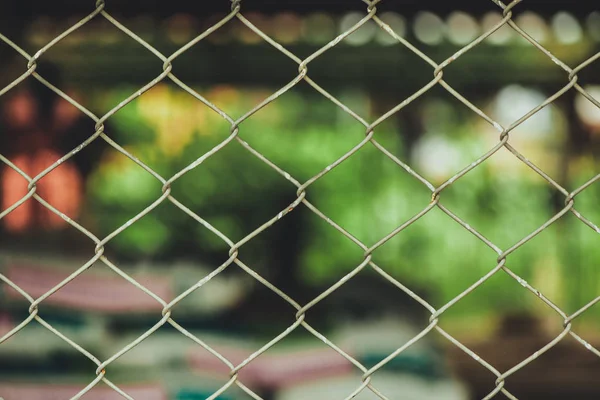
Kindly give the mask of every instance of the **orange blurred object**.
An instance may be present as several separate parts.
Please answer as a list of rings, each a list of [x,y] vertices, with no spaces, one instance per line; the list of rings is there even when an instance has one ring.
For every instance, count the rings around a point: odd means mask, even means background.
[[[82,178],[76,167],[71,162],[67,161],[60,164],[37,182],[36,193],[60,212],[71,218],[75,218],[79,215],[82,199]],[[67,223],[61,216],[57,215],[33,199],[29,199],[2,218],[7,229],[12,232],[21,232],[27,229],[40,226],[47,229],[56,229],[62,227]],[[2,210],[7,209],[27,195],[28,191],[28,181],[16,171],[5,165],[2,172]],[[13,158],[14,164],[30,177],[35,177],[58,160],[61,156],[52,150],[42,149],[30,155],[21,154]]]
[[[2,211],[16,203],[28,193],[27,188],[28,184],[27,180],[16,171],[8,166],[4,166],[2,173]],[[25,230],[30,223],[32,216],[32,201],[26,201],[8,214],[3,219],[4,223],[9,231],[18,232]],[[19,169],[28,174],[28,156],[19,156],[12,161]]]

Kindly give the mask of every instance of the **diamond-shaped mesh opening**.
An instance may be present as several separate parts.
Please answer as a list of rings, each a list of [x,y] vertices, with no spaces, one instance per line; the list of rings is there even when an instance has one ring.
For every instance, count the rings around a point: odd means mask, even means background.
[[[341,225],[360,240],[366,243],[373,244],[406,220],[423,209],[432,196],[425,187],[403,169],[383,155],[374,146],[367,144],[363,149],[333,170],[309,188],[309,199],[313,200],[323,213]],[[410,195],[406,192],[407,188],[413,189]],[[365,226],[373,226],[372,230],[366,230]],[[382,184],[381,178],[391,184]],[[343,203],[347,205],[343,209],[338,206]]]
[[[376,94],[379,101],[387,101],[388,107],[367,120],[372,121],[409,96],[433,79],[433,68],[412,51],[399,42],[377,25],[373,31],[371,28],[372,24],[367,24],[358,29],[355,33],[347,37],[337,45],[323,53],[307,66],[311,77],[311,68],[318,72],[319,78],[314,81],[328,91],[340,86],[347,89],[341,76],[335,71],[344,70],[349,79],[353,81],[353,88],[368,90]],[[349,43],[354,35],[359,35],[364,31],[369,31],[370,40],[360,45]],[[376,35],[384,36],[393,40],[393,44],[385,47],[376,46],[372,41]],[[398,76],[405,76],[406,80],[388,79],[386,72],[391,69],[398,72]],[[361,60],[360,64],[352,62],[357,56]],[[416,64],[420,68],[413,68]]]
[[[235,85],[238,89],[246,85],[254,85],[258,83],[275,89],[265,94],[269,95],[289,82],[298,74],[298,67],[295,62],[275,48],[237,18],[233,18],[217,30],[211,32],[173,61],[173,74],[187,83],[196,81],[202,83]],[[220,66],[218,71],[203,62],[208,57],[215,57]],[[222,43],[226,38],[229,44],[237,49],[235,55],[223,48]],[[255,28],[259,30],[265,26],[260,23],[262,19],[258,19]],[[266,63],[272,63],[272,68],[266,69],[262,67]],[[247,19],[251,24],[255,19],[251,13]],[[240,117],[241,113],[234,113],[230,115],[235,118]],[[203,28],[207,29],[213,26],[208,24]],[[253,107],[249,107],[242,110],[246,112]],[[230,109],[222,108],[225,112],[229,113]],[[258,102],[265,99],[253,98]],[[243,97],[244,102],[251,97]],[[207,96],[208,101],[213,100]]]
[[[400,325],[401,334],[394,340],[390,339],[385,348],[377,351],[381,359],[391,353],[421,331],[418,327],[427,325],[428,312],[422,306],[393,283],[388,281],[386,277],[390,276],[405,285],[422,297],[429,298],[427,290],[420,285],[390,270],[384,262],[378,263],[376,260],[376,265],[388,273],[384,278],[368,267],[340,287],[332,294],[326,297],[307,312],[306,319],[313,327],[327,336],[331,333],[333,341],[344,348],[343,341],[338,342],[335,335],[339,335],[353,337],[352,331],[353,321],[362,321],[366,331],[370,330],[367,326],[382,324],[383,329],[391,335],[397,321]],[[369,348],[368,343],[359,343],[355,340],[347,339],[353,348]],[[327,288],[317,287],[322,292]]]
[[[445,304],[452,300],[464,290],[493,270],[497,263],[494,251],[465,228],[439,210],[433,209],[418,220],[396,235],[374,252],[375,261],[393,277],[415,291],[421,286],[426,294],[425,299],[435,306]],[[455,318],[461,315],[460,307],[466,307],[461,311],[476,310],[481,302],[494,301],[495,296],[488,296],[484,289],[475,289],[475,292],[470,294],[460,301],[462,306],[451,307],[447,313]],[[430,276],[436,276],[436,289],[428,289]],[[459,277],[452,272],[459,268],[462,272]],[[444,261],[440,262],[438,258],[441,254]],[[430,246],[434,246],[436,250],[432,251]],[[474,229],[466,223],[469,229]],[[458,214],[458,218],[464,217]]]
[[[500,148],[494,155],[458,180],[442,193],[441,202],[452,211],[471,223],[471,225],[498,246],[508,248],[550,219],[564,207],[564,197],[546,181],[504,148]],[[492,190],[482,188],[482,183],[485,179],[494,182]],[[493,221],[501,219],[514,222],[505,224],[497,224]]]
[[[162,72],[161,61],[154,55],[127,34],[119,29],[106,19],[99,15],[94,18],[52,46],[42,55],[40,59],[60,66],[65,81],[69,82],[77,89],[85,93],[91,89],[104,88],[115,83],[114,77],[120,75],[119,68],[123,67],[128,70],[136,69],[135,79],[127,79],[130,75],[124,75],[128,83],[136,86],[133,91],[124,95],[123,100]],[[149,39],[144,30],[132,23],[137,21],[120,17],[116,14],[114,18],[125,25],[137,35],[138,31],[142,40]],[[26,38],[26,42],[35,42],[35,38]],[[46,44],[46,43],[33,45],[37,49]],[[59,19],[53,18],[52,23],[59,23]],[[101,113],[109,110],[93,110]],[[50,35],[49,39],[53,39],[57,35]],[[118,57],[125,53],[129,57]],[[111,107],[118,103],[112,103]]]
[[[284,171],[278,180],[287,185],[291,193],[295,191],[288,181],[292,178],[302,183],[324,170],[344,155],[365,138],[365,128],[353,118],[327,99],[303,82],[299,82],[298,86],[283,94],[279,98],[258,111],[240,125],[240,137],[268,160]],[[364,93],[359,93],[355,101],[360,107],[357,112],[368,109],[368,99]],[[243,92],[262,101],[263,93],[268,93],[266,89]],[[235,143],[236,151],[250,154]],[[252,108],[252,104],[245,104],[242,109]],[[307,120],[308,115],[314,116]],[[265,163],[265,168],[271,169]]]

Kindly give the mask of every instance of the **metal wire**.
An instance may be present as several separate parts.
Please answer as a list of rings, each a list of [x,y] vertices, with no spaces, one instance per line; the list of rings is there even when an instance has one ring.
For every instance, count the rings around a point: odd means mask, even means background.
[[[569,212],[599,234],[600,229],[575,209],[575,197],[600,178],[600,173],[579,187],[569,190],[563,187],[510,144],[511,131],[573,88],[600,109],[600,103],[579,85],[577,74],[600,57],[600,52],[573,68],[569,67],[519,27],[512,19],[512,11],[522,0],[516,0],[507,4],[499,0],[492,0],[502,11],[503,18],[494,26],[441,63],[437,63],[382,21],[377,14],[377,1],[362,0],[366,5],[364,17],[354,25],[305,59],[301,59],[256,26],[242,14],[242,0],[233,0],[228,15],[169,56],[164,55],[110,15],[103,0],[98,0],[92,12],[32,55],[0,33],[0,38],[28,61],[24,73],[0,91],[0,97],[26,79],[35,79],[75,107],[95,123],[95,131],[82,143],[36,176],[29,176],[1,153],[0,160],[28,181],[28,194],[0,213],[1,219],[32,198],[89,238],[95,245],[94,256],[69,276],[40,297],[34,298],[1,273],[0,279],[30,302],[29,316],[0,339],[0,345],[35,320],[96,364],[96,378],[71,398],[78,399],[102,381],[126,399],[134,399],[108,379],[110,364],[136,346],[165,324],[169,324],[195,343],[208,351],[230,369],[230,379],[207,399],[214,399],[235,384],[254,399],[262,399],[238,379],[239,371],[299,327],[304,328],[354,365],[362,374],[362,381],[345,399],[352,399],[364,390],[369,390],[382,399],[389,399],[372,385],[372,376],[387,363],[434,330],[474,359],[496,377],[494,389],[483,399],[490,399],[500,392],[512,400],[517,398],[504,387],[508,378],[557,344],[567,335],[571,335],[588,350],[600,357],[600,352],[571,330],[573,321],[600,300],[600,296],[571,314],[562,310],[535,288],[506,266],[507,260],[512,253]],[[365,137],[348,152],[313,177],[302,183],[268,159],[240,137],[240,124],[301,82],[305,82],[365,127]],[[170,301],[161,298],[123,271],[104,254],[105,246],[115,237],[164,202],[170,202],[224,241],[230,247],[228,260],[204,278]],[[144,47],[162,62],[162,73],[103,115],[96,115],[36,72],[37,63],[46,52],[64,38],[95,18],[103,18]],[[168,79],[221,116],[230,126],[230,136],[170,178],[164,178],[113,140],[105,130],[104,123],[126,105],[162,81]],[[312,80],[309,75],[309,64],[369,21],[373,21],[384,31],[431,66],[432,78],[430,82],[372,122],[367,121]],[[232,20],[237,19],[274,48],[298,64],[298,74],[289,82],[239,118],[234,119],[176,77],[172,71],[172,61]],[[366,146],[373,146],[432,192],[431,200],[423,209],[377,242],[370,245],[363,243],[324,214],[309,201],[311,185]],[[61,164],[78,153],[95,140],[102,140],[142,168],[162,184],[162,194],[142,211],[104,238],[99,237],[49,203],[37,193],[37,182]],[[421,332],[371,368],[367,368],[307,323],[305,318],[312,308],[365,268],[370,268],[414,299],[431,313],[430,322]],[[288,206],[274,213],[273,217],[238,242],[233,241],[170,194],[172,184],[185,174],[196,168],[233,141],[237,141],[249,152],[295,186],[297,198]],[[510,369],[501,372],[453,337],[439,325],[440,318],[446,311],[497,273],[505,273],[537,297],[558,315],[562,330],[553,340]],[[564,196],[564,207],[545,223],[507,249],[500,248],[443,205],[443,191],[494,154],[504,147]],[[435,186],[382,146],[375,138],[376,127],[434,87],[439,85],[498,131],[498,142],[489,150],[439,186]],[[291,305],[297,310],[294,323],[236,366],[201,339],[185,329],[171,317],[172,309],[182,300],[232,265],[236,265]],[[443,78],[445,68],[506,25],[558,65],[565,73],[565,86],[517,120],[504,127],[454,89]],[[306,207],[364,251],[363,261],[329,288],[305,305],[301,305],[261,276],[242,260],[239,254],[241,247],[301,205]],[[372,256],[377,249],[434,208],[438,208],[497,254],[497,263],[483,276],[447,303],[437,308],[420,297],[374,262]],[[109,358],[102,361],[55,328],[38,314],[39,305],[98,261],[102,262],[120,276],[151,297],[162,306],[162,317],[148,330]]]

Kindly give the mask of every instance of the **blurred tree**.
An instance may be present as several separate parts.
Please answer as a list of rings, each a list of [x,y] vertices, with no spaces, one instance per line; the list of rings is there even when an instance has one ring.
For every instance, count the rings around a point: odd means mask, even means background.
[[[369,145],[309,187],[306,198],[335,222],[368,245],[374,244],[427,205],[430,194],[422,184]],[[234,141],[173,184],[174,195],[182,203],[212,224],[235,242],[274,216],[294,199],[295,187]],[[374,252],[375,261],[385,270],[410,287],[429,289],[434,304],[442,304],[460,293],[496,266],[496,254],[453,220],[435,209]],[[330,120],[336,113],[336,107],[324,98],[287,94],[240,125],[240,136],[274,163],[302,182],[324,169],[359,142],[365,130],[357,123]],[[527,167],[516,169],[501,163],[516,161],[509,157],[483,163],[444,193],[443,201],[456,214],[503,248],[508,248],[555,213],[548,185],[534,179]],[[181,104],[197,102],[190,97],[179,97],[165,86],[147,94],[144,105],[167,109],[155,112],[129,106],[114,116],[115,138],[128,144],[129,150],[165,177],[173,175],[226,138],[229,133],[227,123],[216,113]],[[267,274],[271,273],[282,286],[303,282],[307,287],[331,284],[363,261],[362,250],[320,218],[295,211],[250,242],[257,243]],[[138,256],[177,255],[184,249],[191,254],[222,259],[230,247],[223,241],[171,205],[163,205],[113,239],[123,255]],[[95,214],[105,216],[97,222],[105,233],[116,229],[159,197],[161,184],[132,161],[107,155],[88,183]],[[486,314],[492,312],[526,309],[535,299],[512,280],[504,277],[492,279],[461,302],[460,313]],[[455,151],[446,177],[432,177],[440,183],[477,158],[489,148],[490,141],[483,135],[475,135],[470,116],[450,112],[451,121],[444,125],[443,151]],[[559,249],[560,236],[553,227],[510,255],[508,263],[525,280],[534,279],[542,255],[557,256],[543,249]],[[222,87],[207,94],[231,115],[241,115],[261,98],[261,91],[244,91],[243,95],[230,88]],[[409,154],[397,125],[390,123],[379,127],[377,137],[393,154]],[[429,136],[411,138],[416,147]],[[162,135],[170,135],[168,146],[162,142]],[[555,270],[563,280],[569,277]],[[441,155],[434,162],[443,162]]]

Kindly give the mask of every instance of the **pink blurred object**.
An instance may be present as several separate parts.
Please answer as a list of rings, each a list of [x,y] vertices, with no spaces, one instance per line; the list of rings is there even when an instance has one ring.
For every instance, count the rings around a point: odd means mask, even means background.
[[[15,327],[15,325],[12,320],[9,314],[4,313],[0,313],[0,337],[4,336],[8,332]]]
[[[295,384],[325,377],[344,375],[352,372],[354,367],[351,363],[340,355],[329,349],[310,349],[306,350],[290,350],[286,352],[281,351],[276,354],[265,354],[261,355],[240,370],[239,377],[242,382],[251,386],[257,386],[265,388],[278,389]],[[189,356],[190,364],[200,372],[211,374],[218,374],[229,375],[229,369],[217,358],[206,351],[196,350]],[[249,356],[251,352],[238,349],[220,349],[215,349],[236,366]]]
[[[46,385],[6,384],[0,383],[0,395],[5,400],[62,400],[71,398],[86,386],[84,385],[79,386],[73,385],[58,385],[50,384]],[[135,399],[153,400],[169,400],[165,389],[158,385],[140,385],[138,386],[120,386],[118,387]],[[81,398],[87,400],[121,400],[124,398],[113,389],[100,383]]]
[[[142,312],[162,310],[162,306],[154,299],[121,277],[94,273],[93,269],[84,272],[46,299],[43,303],[80,309],[110,312],[142,311]],[[58,284],[70,274],[63,269],[59,270],[53,270],[48,267],[31,266],[19,264],[14,264],[7,267],[5,275],[17,285],[35,299],[41,296]],[[134,278],[141,284],[164,300],[168,301],[173,298],[171,280],[163,276],[159,277],[144,276]],[[7,288],[6,292],[9,297],[22,299],[22,295],[11,288]]]

